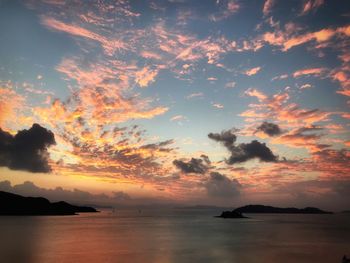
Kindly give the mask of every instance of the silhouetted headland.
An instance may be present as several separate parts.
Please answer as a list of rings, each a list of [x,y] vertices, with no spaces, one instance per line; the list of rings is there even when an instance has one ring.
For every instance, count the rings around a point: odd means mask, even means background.
[[[16,194],[0,191],[0,215],[76,215],[77,213],[90,212],[98,212],[97,210],[91,207],[83,206],[75,206],[63,201],[50,203],[50,201],[44,198],[40,197],[24,197]]]
[[[283,214],[281,213],[290,214],[332,214],[334,213],[328,211],[324,211],[318,208],[312,207],[308,207],[300,209],[291,207],[292,208],[282,208],[269,206],[259,205],[249,205],[241,207],[240,207],[234,210],[235,212],[244,213],[276,213]]]
[[[221,212],[223,213],[219,216],[215,216],[217,217],[224,218],[248,218],[246,217],[241,213],[234,210],[235,211],[227,211]]]
[[[350,259],[346,257],[348,256],[344,255],[342,259],[342,263],[350,263]]]

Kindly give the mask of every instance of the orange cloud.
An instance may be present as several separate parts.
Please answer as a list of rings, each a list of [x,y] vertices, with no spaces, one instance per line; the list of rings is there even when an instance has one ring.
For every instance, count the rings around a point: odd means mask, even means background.
[[[18,125],[22,125],[27,123],[26,118],[23,114],[25,105],[25,101],[26,101],[24,96],[19,94],[13,89],[9,86],[7,87],[1,87],[0,90],[0,128],[6,129],[12,132],[16,132]]]
[[[285,31],[277,30],[274,32],[267,32],[262,35],[260,39],[272,45],[281,47],[283,51],[287,51],[292,48],[306,43],[311,41],[315,41],[318,43],[322,43],[327,41],[336,36],[341,37],[344,35],[349,37],[350,33],[350,26],[347,26],[334,29],[322,29],[318,31],[302,34],[298,34],[300,35],[290,33],[291,30],[289,29]]]
[[[100,43],[108,55],[113,55],[115,51],[122,49],[126,49],[127,45],[123,41],[116,39],[109,39],[106,37],[99,34],[86,29],[77,25],[69,24],[65,23],[54,18],[44,16],[42,19],[42,23],[49,28],[55,30],[64,32],[69,34],[75,36],[86,38]]]
[[[159,60],[163,59],[161,58],[163,57],[158,54],[154,52],[148,51],[143,51],[139,54],[143,57],[147,59],[152,59]]]
[[[306,75],[314,75],[318,76],[325,72],[327,70],[324,68],[305,68],[307,69],[298,70],[293,73],[293,75],[295,78],[300,77]]]
[[[319,146],[318,141],[321,137],[322,135],[315,132],[322,131],[322,128],[315,126],[310,125],[312,126],[306,126],[301,128],[297,128],[290,131],[288,133],[273,139],[271,143],[287,145],[291,147],[304,148],[308,149],[310,151],[317,151],[319,150]]]
[[[308,84],[304,84],[298,88],[301,90],[306,89],[308,89],[312,88],[312,85],[307,83]]]
[[[261,69],[261,67],[256,67],[252,68],[248,70],[245,71],[245,74],[249,76],[251,76],[257,74]]]
[[[150,83],[155,81],[155,77],[157,76],[158,72],[158,70],[152,70],[148,67],[143,67],[139,72],[138,70],[135,74],[135,80],[137,84],[141,87],[147,87]]]
[[[316,10],[317,9],[324,4],[324,0],[309,0],[305,2],[303,6],[303,11],[302,9],[301,15],[304,15],[308,13],[312,10]]]
[[[339,70],[334,70],[331,74],[332,79],[338,81],[340,84],[342,88],[342,89],[337,91],[338,94],[341,94],[345,96],[350,97],[350,73],[349,68],[344,68],[342,71],[342,69],[338,71]],[[349,71],[346,71],[347,70]]]
[[[268,98],[267,97],[264,93],[263,93],[259,91],[256,89],[249,89],[245,91],[245,94],[249,96],[258,98],[259,101],[263,101]]]
[[[251,122],[256,121],[260,121],[268,119],[275,120],[278,122],[282,122],[286,125],[292,127],[300,125],[311,124],[328,120],[328,117],[333,113],[329,112],[324,112],[317,109],[304,109],[300,108],[297,104],[293,103],[287,103],[290,98],[289,93],[281,93],[270,96],[268,96],[261,92],[255,89],[248,89],[244,94],[255,97],[259,100],[259,104],[251,104],[248,106],[252,109],[248,109],[239,115],[247,118],[246,121]]]

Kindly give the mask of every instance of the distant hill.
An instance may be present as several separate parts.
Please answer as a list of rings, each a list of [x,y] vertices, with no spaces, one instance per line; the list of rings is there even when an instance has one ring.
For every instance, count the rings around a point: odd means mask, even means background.
[[[16,194],[0,191],[0,215],[74,215],[78,213],[87,212],[98,212],[97,210],[91,207],[81,206],[75,206],[63,201],[59,202],[54,202],[52,203],[46,199],[41,197],[24,197]]]
[[[217,217],[224,218],[248,218],[244,216],[241,213],[234,210],[235,211],[227,211],[221,212],[223,213],[219,216],[215,216]]]
[[[277,213],[282,214],[280,213],[293,214],[332,214],[332,212],[324,211],[318,208],[311,207],[301,208],[303,209],[293,208],[282,208],[269,206],[259,205],[249,205],[241,207],[240,207],[234,210],[235,212],[244,213]]]

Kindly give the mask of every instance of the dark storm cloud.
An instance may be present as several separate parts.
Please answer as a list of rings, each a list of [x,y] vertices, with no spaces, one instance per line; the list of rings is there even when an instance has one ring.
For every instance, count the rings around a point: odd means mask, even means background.
[[[220,133],[209,133],[208,136],[209,138],[218,142],[221,142],[226,148],[230,149],[230,147],[232,147],[236,141],[237,137],[231,130],[227,130],[229,131],[223,131]]]
[[[277,156],[274,155],[271,150],[267,147],[265,143],[261,143],[256,140],[251,141],[253,142],[247,143],[242,143],[235,147],[231,149],[231,155],[227,161],[228,165],[229,164],[239,163],[247,161],[251,159],[257,158],[261,161],[268,162],[273,162],[277,161]]]
[[[256,132],[260,131],[270,136],[274,136],[279,135],[283,132],[282,131],[278,125],[273,123],[265,122],[263,122],[259,127],[258,125]]]
[[[24,130],[18,131],[14,137],[10,133],[3,131],[0,127],[0,166],[4,166],[14,170],[23,170],[31,172],[50,172],[51,169],[48,163],[48,155],[47,148],[55,144],[54,134],[50,131],[42,127],[38,124],[34,124],[29,130]]]
[[[229,164],[239,163],[247,161],[252,159],[257,158],[261,161],[268,162],[272,162],[277,161],[278,157],[273,154],[271,150],[267,147],[265,143],[261,143],[255,139],[249,143],[243,143],[236,145],[235,144],[237,138],[235,134],[231,131],[224,131],[220,133],[209,133],[208,136],[209,138],[222,143],[232,155],[225,161]]]
[[[235,179],[231,179],[229,178],[224,175],[217,172],[211,172],[208,179],[205,183],[204,186],[206,189],[209,196],[214,197],[229,197],[238,196],[240,193],[241,184]]]
[[[203,154],[200,156],[209,166],[211,163],[211,162],[208,156]]]
[[[173,164],[184,173],[189,173],[204,174],[209,168],[208,163],[209,159],[206,155],[205,157],[207,157],[202,159],[196,158],[191,158],[191,160],[187,162],[185,161],[179,160],[175,160],[174,159]]]

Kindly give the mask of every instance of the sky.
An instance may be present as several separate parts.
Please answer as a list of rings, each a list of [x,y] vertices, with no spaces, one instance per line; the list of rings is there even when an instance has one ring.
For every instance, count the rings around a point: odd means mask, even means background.
[[[82,203],[129,205],[156,204],[237,206],[252,203],[286,206],[315,206],[335,210],[350,209],[350,111],[350,52],[350,4],[343,0],[248,0],[152,0],[148,1],[18,0],[1,0],[0,8],[0,190],[35,196],[41,195],[53,200],[64,200]]]

